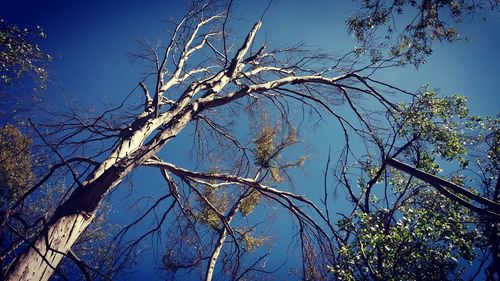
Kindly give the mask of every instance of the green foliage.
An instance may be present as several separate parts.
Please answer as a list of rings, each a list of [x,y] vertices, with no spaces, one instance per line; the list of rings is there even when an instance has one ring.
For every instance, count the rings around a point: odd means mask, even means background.
[[[500,186],[499,182],[500,170],[500,132],[499,128],[500,120],[498,116],[496,118],[488,117],[470,116],[464,123],[461,129],[462,133],[466,137],[470,153],[469,158],[471,174],[464,176],[464,181],[477,185],[476,192],[489,199],[498,202],[500,201]],[[489,253],[491,257],[489,264],[485,267],[485,275],[488,280],[500,280],[500,223],[487,218],[482,218],[486,221],[477,225],[483,240],[482,248],[485,253]]]
[[[244,244],[246,250],[251,252],[255,250],[257,248],[263,245],[264,245],[265,242],[269,240],[269,238],[267,237],[258,237],[254,236],[251,232],[246,231],[246,232],[241,233],[241,237]]]
[[[342,280],[459,280],[469,278],[471,273],[464,273],[467,265],[479,262],[483,254],[494,256],[499,253],[498,224],[481,217],[442,195],[435,189],[424,182],[415,179],[405,173],[393,168],[386,168],[383,179],[376,182],[385,184],[385,193],[373,191],[370,195],[371,210],[359,211],[339,221],[337,225],[349,238],[338,252],[340,262],[329,267],[333,275]],[[400,111],[395,114],[396,130],[405,142],[412,139],[412,144],[397,158],[403,158],[420,169],[447,179],[462,186],[477,182],[478,175],[482,182],[470,191],[498,201],[494,194],[499,190],[495,187],[500,173],[499,164],[499,119],[485,117],[469,116],[465,98],[460,96],[438,97],[435,92],[426,88],[411,104],[400,106]],[[375,177],[380,165],[371,154],[358,160],[361,172],[357,182],[362,187]],[[443,171],[438,164],[439,159],[450,161],[445,166],[448,176],[441,175]],[[492,276],[496,265],[494,257],[486,272],[486,276]],[[454,162],[458,162],[460,169],[456,171],[451,170]],[[472,162],[480,169],[469,173]],[[484,189],[481,194],[481,185]]]
[[[26,28],[22,29],[15,25],[8,24],[4,19],[0,18],[0,90],[11,84],[16,80],[21,78],[24,74],[29,74],[35,82],[37,82],[43,89],[45,86],[45,82],[48,77],[46,69],[46,65],[51,59],[50,55],[46,54],[40,49],[39,45],[35,43],[38,39],[44,39],[47,37],[43,30],[39,27],[34,30],[30,30]]]
[[[264,126],[261,131],[257,137],[254,141],[255,145],[255,154],[256,164],[262,167],[266,168],[270,167],[269,161],[275,156],[275,146],[274,142],[276,137],[277,131],[269,126]]]
[[[380,50],[388,50],[386,56],[399,58],[401,64],[409,63],[417,66],[425,62],[426,58],[432,54],[432,44],[435,40],[453,42],[462,38],[457,26],[465,19],[473,17],[481,11],[498,9],[500,1],[485,0],[477,1],[455,0],[404,0],[392,1],[371,0],[367,1],[359,1],[359,10],[347,20],[347,28],[363,46],[356,51],[360,53],[368,52],[375,63],[384,57]],[[385,31],[378,32],[378,27],[386,27]],[[406,19],[412,19],[408,23]]]
[[[449,97],[438,97],[435,92],[425,88],[423,93],[417,97],[415,101],[410,105],[401,105],[401,111],[397,116],[401,135],[417,137],[419,143],[428,148],[422,149],[420,167],[428,167],[433,161],[435,155],[443,158],[447,160],[458,160],[462,166],[466,166],[467,162],[464,156],[466,155],[466,140],[459,130],[460,126],[467,116],[468,110],[465,97],[456,95]],[[434,173],[438,171],[438,167],[434,166],[429,168],[430,172]]]
[[[0,203],[2,207],[7,207],[20,197],[30,186],[34,178],[32,167],[32,159],[30,147],[31,142],[18,128],[8,125],[0,129]]]
[[[216,228],[221,224],[220,218],[217,213],[213,208],[222,213],[226,211],[227,208],[228,196],[225,192],[224,188],[220,188],[211,186],[206,186],[203,191],[203,196],[205,197],[206,201],[200,198],[197,199],[199,202],[201,210],[194,213],[195,218],[203,224],[208,227]],[[210,202],[211,206],[205,201]]]
[[[297,132],[295,129],[291,129],[280,139],[278,139],[278,133],[281,131],[279,126],[272,127],[265,125],[254,140],[255,148],[255,164],[258,166],[269,170],[271,177],[274,182],[282,182],[285,180],[281,172],[286,168],[302,166],[307,157],[301,157],[297,160],[284,163],[280,163],[281,153],[284,150],[297,143]]]
[[[477,165],[481,167],[481,169],[485,175],[490,175],[484,183],[485,187],[492,186],[494,181],[498,178],[498,173],[500,170],[500,117],[493,118],[489,117],[471,116],[464,122],[462,130],[463,134],[467,139],[467,142],[470,150],[474,152],[475,157],[472,161]]]
[[[246,197],[242,200],[240,207],[241,212],[244,216],[248,216],[254,209],[261,199],[261,195],[260,192],[254,190]]]
[[[377,279],[382,280],[452,280],[461,279],[463,270],[458,263],[460,259],[471,262],[475,256],[474,247],[478,237],[477,231],[460,222],[471,218],[469,212],[432,190],[423,190],[397,211],[397,214],[392,214],[390,210],[381,209],[372,214],[356,213],[352,222],[344,220],[339,223],[344,230],[353,233],[355,237],[353,241],[339,250],[340,263],[330,268],[332,273],[341,280]]]

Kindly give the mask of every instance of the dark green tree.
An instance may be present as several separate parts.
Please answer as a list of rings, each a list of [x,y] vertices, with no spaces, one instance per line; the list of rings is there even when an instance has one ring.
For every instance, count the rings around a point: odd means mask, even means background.
[[[18,200],[31,186],[34,180],[32,156],[30,147],[31,141],[17,128],[11,125],[8,125],[0,129],[0,204],[2,211],[12,206],[12,203]]]

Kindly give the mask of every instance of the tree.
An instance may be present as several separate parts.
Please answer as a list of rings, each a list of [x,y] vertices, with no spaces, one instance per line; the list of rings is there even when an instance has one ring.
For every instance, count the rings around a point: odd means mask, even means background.
[[[437,41],[455,42],[464,38],[459,29],[459,25],[465,20],[482,14],[487,14],[488,10],[498,10],[500,1],[495,0],[473,1],[426,0],[392,1],[369,0],[371,1],[360,1],[358,11],[347,20],[348,29],[362,45],[358,52],[368,52],[374,61],[390,58],[398,58],[399,63],[404,64],[408,63],[417,66],[425,62],[432,53],[432,42]],[[382,27],[386,27],[386,31],[379,31]]]
[[[0,207],[2,211],[10,207],[9,205],[13,202],[17,201],[30,186],[34,178],[32,170],[32,160],[29,147],[30,141],[27,137],[22,134],[20,130],[13,126],[8,125],[0,129],[0,146],[2,150],[0,154]],[[24,175],[21,177],[18,175]]]
[[[377,146],[381,154],[377,156],[370,154],[361,157],[357,162],[363,171],[357,183],[363,192],[356,196],[356,189],[347,177],[338,177],[356,204],[351,214],[344,217],[338,224],[346,244],[341,246],[338,253],[340,262],[331,267],[332,275],[342,279],[383,280],[415,279],[440,280],[475,279],[480,273],[485,263],[491,263],[483,274],[495,281],[495,267],[498,244],[489,238],[491,234],[490,229],[498,226],[498,199],[491,197],[491,181],[497,171],[492,164],[489,169],[490,187],[481,195],[480,183],[475,189],[461,187],[467,182],[477,183],[477,177],[484,179],[484,175],[469,172],[468,164],[471,157],[477,157],[474,162],[481,163],[485,158],[492,159],[496,157],[491,147],[481,151],[492,156],[467,155],[467,148],[488,147],[485,138],[492,138],[497,130],[491,121],[478,127],[476,121],[482,118],[469,115],[464,97],[457,96],[441,98],[434,92],[425,89],[410,105],[401,105],[401,111],[395,113],[392,134],[388,134],[384,141],[374,137],[370,142],[374,148],[367,150],[373,152]],[[450,171],[447,181],[435,175],[443,172],[439,158],[457,162],[459,169],[454,172],[451,164],[444,164]],[[411,166],[394,159],[396,157],[411,162]],[[378,186],[384,188],[383,192],[372,191]],[[477,200],[484,209],[476,205],[473,200]],[[467,264],[476,264],[476,266],[467,268]],[[481,131],[488,127],[487,133]]]
[[[6,88],[17,80],[21,79],[24,75],[28,75],[43,88],[45,87],[45,82],[48,77],[46,68],[47,64],[51,59],[50,55],[44,53],[36,42],[40,39],[45,39],[46,35],[43,30],[37,26],[36,30],[30,30],[26,28],[22,29],[16,25],[8,24],[5,19],[0,18],[0,93],[4,96]]]
[[[344,230],[352,236],[353,241],[339,250],[340,262],[331,269],[333,274],[340,279],[355,280],[458,280],[463,279],[465,268],[460,265],[464,262],[473,262],[475,255],[474,250],[477,246],[477,232],[460,221],[470,220],[472,216],[465,210],[435,191],[421,188],[412,195],[390,209],[381,209],[371,213],[356,213],[352,218],[340,222]],[[400,191],[397,195],[403,195]],[[408,184],[406,180],[401,181]]]
[[[28,277],[47,281],[61,260],[92,221],[104,197],[130,173],[142,164],[157,167],[167,175],[177,178],[189,186],[197,184],[206,185],[206,181],[211,180],[219,184],[229,184],[238,188],[243,199],[255,191],[289,210],[300,223],[304,246],[312,245],[310,241],[327,241],[328,235],[298,204],[305,204],[315,215],[328,224],[328,220],[314,204],[302,196],[266,185],[262,182],[268,175],[267,171],[283,167],[277,158],[268,159],[278,164],[255,167],[245,156],[230,168],[224,167],[224,173],[194,172],[181,168],[159,159],[159,153],[168,142],[193,122],[207,126],[211,133],[233,144],[233,149],[244,155],[249,151],[237,140],[236,136],[215,121],[218,115],[230,118],[224,111],[232,108],[242,108],[254,114],[267,104],[273,106],[284,127],[291,123],[288,113],[294,101],[300,107],[309,108],[314,111],[325,110],[334,115],[341,124],[352,127],[328,105],[333,101],[346,100],[353,112],[360,114],[352,96],[356,93],[372,99],[385,107],[394,107],[376,87],[394,90],[362,73],[372,71],[371,66],[355,68],[343,65],[345,60],[339,59],[333,67],[321,68],[315,64],[326,57],[315,54],[305,61],[299,48],[268,50],[267,45],[254,41],[262,22],[256,22],[237,50],[229,49],[227,35],[224,31],[226,13],[213,11],[209,4],[195,4],[173,29],[170,40],[161,56],[152,48],[150,57],[155,67],[152,85],[148,86],[149,80],[138,83],[146,99],[141,110],[134,117],[128,116],[128,125],[104,121],[116,111],[110,110],[89,123],[80,120],[76,128],[68,122],[59,122],[57,127],[48,127],[54,131],[64,132],[58,143],[51,145],[56,152],[69,149],[67,145],[75,143],[75,132],[85,131],[87,135],[77,140],[80,149],[90,142],[103,139],[108,147],[87,160],[64,158],[60,159],[70,170],[77,169],[76,165],[86,165],[85,169],[92,169],[85,176],[73,174],[77,186],[67,200],[57,208],[43,232],[17,260],[8,275],[8,281]],[[213,207],[226,231],[233,236],[235,232],[228,221],[237,206],[233,206],[227,215]],[[209,54],[211,59],[202,59],[196,55]],[[333,251],[331,247],[323,245],[324,251]],[[108,154],[103,160],[98,158],[104,153]],[[312,234],[315,239],[305,239]],[[180,207],[187,203],[179,202]],[[171,191],[172,197],[177,192]]]
[[[500,278],[499,270],[494,270],[499,263],[498,252],[499,246],[495,230],[500,222],[500,207],[498,195],[499,191],[498,175],[500,171],[498,165],[498,120],[490,117],[469,116],[464,97],[456,97],[447,101],[439,101],[432,103],[435,99],[430,97],[431,104],[437,109],[432,110],[433,116],[429,120],[436,118],[442,118],[441,124],[444,131],[435,130],[434,137],[424,134],[425,146],[434,148],[439,156],[449,161],[456,161],[460,166],[448,182],[439,178],[423,173],[414,168],[402,167],[400,163],[390,160],[389,164],[427,182],[451,200],[458,203],[474,212],[476,218],[475,227],[479,228],[483,245],[479,245],[485,255],[491,256],[491,261],[485,275],[492,280]],[[450,111],[450,108],[462,108],[457,110]],[[470,182],[470,187],[464,187],[467,182]],[[474,171],[477,167],[479,171]]]
[[[478,270],[472,279],[476,277],[486,261],[491,261],[484,274],[491,280],[500,279],[500,272],[493,270],[499,265],[497,236],[491,233],[497,233],[500,208],[498,197],[498,167],[495,163],[498,153],[495,137],[498,133],[495,119],[489,117],[467,116],[464,98],[435,99],[431,92],[422,96],[420,101],[408,107],[415,109],[407,118],[413,125],[411,138],[425,148],[415,149],[419,153],[407,161],[414,164],[409,165],[394,159],[379,146],[375,150],[381,151],[380,171],[384,171],[386,165],[408,173],[430,185],[450,200],[463,206],[472,212],[474,218],[471,227],[487,230],[480,232],[474,248],[484,253]],[[400,64],[412,64],[417,67],[426,61],[433,51],[433,42],[438,41],[456,42],[465,38],[460,26],[465,21],[480,17],[484,20],[489,16],[489,11],[497,12],[500,1],[361,1],[357,12],[347,20],[348,29],[361,45],[357,53],[368,53],[374,62],[396,62]],[[436,158],[458,163],[454,176],[448,179],[433,175],[440,171]],[[462,108],[449,117],[449,108]],[[434,168],[429,171],[421,170],[422,166],[427,168],[430,162]],[[368,191],[376,181],[373,176],[369,182]],[[364,205],[368,205],[370,192],[366,193]],[[387,172],[375,174],[376,178],[393,173]],[[466,181],[470,181],[472,187],[465,187]],[[421,120],[422,110],[427,117]],[[439,119],[436,123],[427,121]],[[394,221],[402,222],[395,217]],[[425,161],[419,164],[417,160]],[[479,168],[478,172],[472,169]]]
[[[172,25],[166,46],[145,43],[145,52],[137,55],[152,64],[153,74],[146,76],[118,107],[111,107],[98,117],[87,117],[76,110],[57,114],[57,121],[33,125],[42,139],[54,152],[57,162],[52,165],[49,174],[63,167],[72,178],[73,187],[34,239],[27,239],[24,253],[15,260],[7,276],[8,280],[31,277],[47,281],[57,269],[58,265],[92,222],[109,193],[142,165],[160,170],[167,187],[160,197],[145,199],[141,215],[115,237],[119,257],[111,267],[120,268],[133,257],[143,240],[165,230],[165,224],[170,223],[163,261],[165,269],[171,272],[201,268],[201,276],[207,280],[220,276],[239,279],[259,274],[256,266],[266,254],[249,263],[242,262],[246,254],[267,241],[257,225],[242,224],[245,218],[256,213],[265,206],[281,207],[289,213],[297,225],[297,238],[302,257],[303,280],[327,279],[330,271],[350,259],[358,262],[360,256],[340,251],[363,252],[363,248],[350,245],[357,229],[371,231],[369,224],[382,222],[391,233],[382,232],[384,240],[370,245],[372,256],[360,259],[369,269],[376,255],[394,255],[394,251],[380,251],[382,246],[402,245],[408,248],[416,248],[418,256],[400,260],[388,259],[394,272],[401,273],[403,263],[434,269],[431,258],[442,257],[438,261],[442,275],[457,268],[457,263],[446,261],[457,255],[455,250],[448,251],[447,246],[459,241],[460,255],[468,260],[475,237],[462,225],[449,223],[448,217],[469,218],[470,213],[441,197],[436,203],[428,199],[437,194],[409,178],[404,182],[412,185],[411,189],[395,192],[403,204],[395,204],[388,224],[385,212],[376,204],[377,186],[382,178],[396,178],[397,172],[388,172],[386,160],[403,156],[418,168],[434,169],[431,157],[422,148],[426,140],[436,145],[435,155],[451,147],[454,156],[462,153],[452,137],[433,122],[420,124],[422,116],[405,114],[407,110],[391,101],[395,94],[416,99],[408,108],[413,109],[427,92],[414,94],[375,79],[372,73],[381,69],[379,64],[359,60],[354,53],[338,58],[305,50],[303,46],[271,50],[256,37],[263,22],[255,23],[244,39],[232,48],[234,41],[226,29],[231,5],[197,2],[179,22]],[[300,141],[299,121],[293,112],[311,112],[318,120],[327,115],[338,122],[345,144],[336,175],[354,204],[353,214],[338,228],[333,220],[328,186],[321,202],[315,201],[278,182],[290,180],[289,169],[300,166],[302,155],[292,158],[287,149]],[[166,161],[171,154],[168,145],[173,138],[186,131],[193,133],[196,164],[191,170]],[[421,231],[416,239],[398,245],[395,241],[409,232],[393,223],[400,215],[407,215],[410,221],[403,226],[413,225]],[[436,236],[427,237],[423,232],[429,225],[418,221],[419,216],[446,226],[458,237],[446,238],[447,232],[436,231]],[[134,241],[126,241],[127,234],[150,214],[156,216],[152,228],[141,228],[142,234]],[[352,184],[352,175],[357,169],[369,180],[360,177],[357,187]],[[372,279],[383,278],[380,272],[388,267],[383,264],[372,271]],[[137,89],[142,90],[143,100],[139,105],[131,100]],[[244,122],[254,134],[247,136],[237,129]],[[335,106],[343,104],[351,116],[337,114]],[[359,142],[367,148],[367,154],[359,158]],[[439,201],[451,208],[436,214],[425,209],[442,211]],[[413,218],[408,204],[415,204],[419,209]],[[364,243],[371,238],[358,234],[355,241]],[[373,118],[375,111],[388,120],[381,121]],[[445,238],[447,244],[431,246]],[[349,274],[356,276],[358,268],[350,269]],[[412,134],[412,126],[418,126],[419,133]],[[370,235],[379,235],[382,229],[375,229]],[[363,106],[359,100],[367,101],[371,106]],[[354,169],[348,162],[356,158]],[[374,165],[377,152],[380,165]],[[414,246],[423,239],[427,244]],[[35,192],[36,186],[26,196]]]

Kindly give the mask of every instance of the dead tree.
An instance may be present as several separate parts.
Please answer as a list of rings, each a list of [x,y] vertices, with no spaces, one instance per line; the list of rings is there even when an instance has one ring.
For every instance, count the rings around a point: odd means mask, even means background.
[[[298,222],[304,247],[311,247],[311,241],[330,241],[335,232],[329,218],[313,201],[293,192],[280,190],[265,183],[269,170],[280,166],[266,163],[256,166],[248,159],[245,167],[222,173],[207,171],[190,171],[160,159],[159,155],[166,144],[191,124],[202,122],[213,133],[227,140],[244,154],[251,153],[238,140],[237,136],[226,130],[215,121],[219,113],[235,105],[248,109],[257,108],[263,104],[271,105],[286,122],[293,122],[289,111],[291,105],[320,114],[329,113],[341,126],[341,135],[347,142],[351,134],[372,134],[363,107],[356,103],[358,98],[375,101],[381,108],[396,108],[382,93],[386,91],[405,93],[398,89],[375,80],[370,77],[381,65],[360,66],[347,55],[339,59],[304,51],[301,46],[285,49],[271,49],[255,38],[263,22],[256,22],[238,47],[231,50],[226,29],[228,11],[214,12],[211,5],[197,4],[173,28],[168,41],[162,52],[153,46],[145,57],[155,65],[154,74],[138,84],[145,97],[143,106],[125,126],[116,120],[104,122],[107,112],[90,122],[85,122],[80,118],[73,116],[79,123],[60,123],[65,133],[59,142],[50,144],[61,161],[54,169],[65,167],[74,175],[76,187],[67,200],[58,207],[35,240],[27,242],[26,251],[16,258],[7,274],[6,280],[48,280],[84,230],[90,225],[106,195],[115,188],[133,171],[143,164],[159,168],[170,186],[170,196],[179,197],[172,177],[193,185],[208,186],[216,184],[231,184],[242,191],[235,204],[225,213],[212,206],[220,221],[220,236],[207,265],[206,279],[210,280],[221,248],[228,235],[236,236],[231,220],[240,207],[239,203],[252,192],[256,192],[288,210]],[[83,158],[69,159],[60,152],[65,145],[91,144],[101,140],[107,147],[97,154]],[[336,113],[332,105],[346,103],[358,121],[350,120]],[[84,181],[73,170],[83,163],[92,163]],[[314,265],[311,252],[304,250],[305,258],[309,267]],[[333,258],[333,243],[320,244]],[[276,161],[270,154],[268,161]],[[211,202],[205,198],[206,204],[210,206]],[[177,200],[180,206],[183,200]]]

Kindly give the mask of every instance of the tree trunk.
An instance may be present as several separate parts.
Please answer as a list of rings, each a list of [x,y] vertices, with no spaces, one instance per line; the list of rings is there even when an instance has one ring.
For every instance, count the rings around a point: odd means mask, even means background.
[[[17,258],[7,275],[6,280],[12,281],[25,280],[48,280],[57,268],[62,259],[75,243],[81,234],[91,223],[105,195],[121,182],[123,178],[159,151],[169,140],[177,135],[192,119],[197,110],[197,105],[189,105],[173,114],[168,112],[161,116],[151,119],[146,116],[140,116],[129,126],[134,129],[126,137],[122,137],[121,143],[109,157],[97,167],[87,180],[72,193],[69,199],[57,208],[46,228],[22,255]],[[145,140],[163,124],[167,124],[166,128],[156,134],[151,140],[144,144]]]
[[[243,198],[240,198],[234,207],[230,211],[228,215],[224,218],[227,222],[221,222],[222,228],[219,233],[218,240],[216,246],[213,251],[208,264],[206,274],[205,281],[212,281],[213,275],[217,261],[223,246],[228,234],[228,230],[227,228],[231,223],[236,213],[238,212]]]
[[[49,280],[53,273],[64,256],[70,249],[81,234],[91,222],[95,215],[95,213],[90,216],[82,213],[65,216],[49,227],[42,237],[35,242],[23,255],[19,257],[16,263],[17,265],[9,275],[6,280],[12,281],[25,280]]]
[[[228,233],[227,234],[227,229],[223,226],[224,227],[221,232],[219,236],[219,238],[215,248],[213,251],[209,261],[206,273],[205,281],[210,281],[212,280],[215,267],[217,261],[221,250]]]

